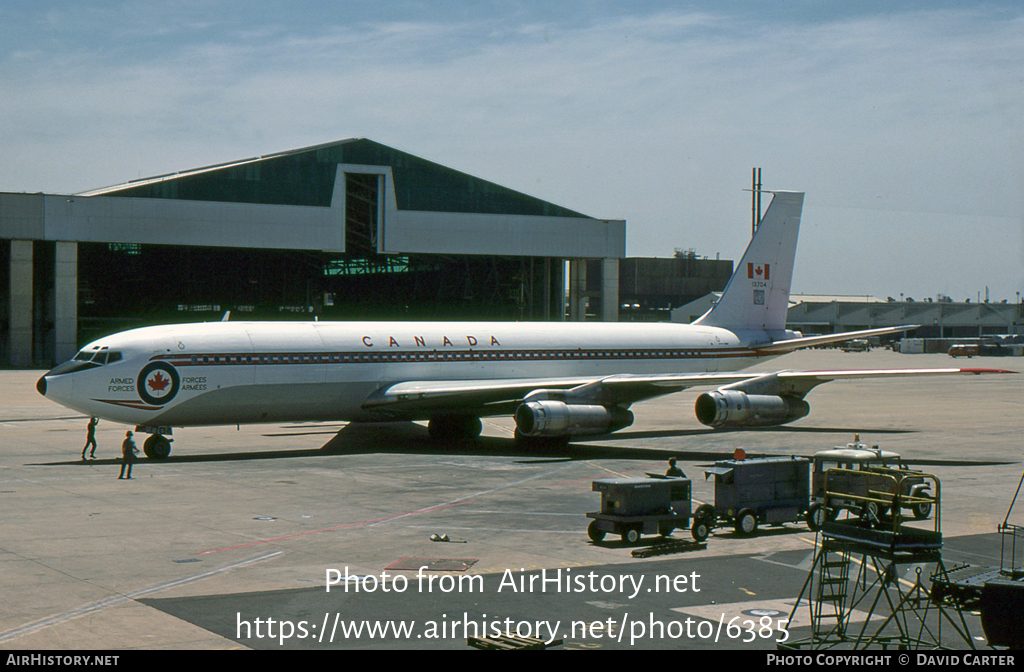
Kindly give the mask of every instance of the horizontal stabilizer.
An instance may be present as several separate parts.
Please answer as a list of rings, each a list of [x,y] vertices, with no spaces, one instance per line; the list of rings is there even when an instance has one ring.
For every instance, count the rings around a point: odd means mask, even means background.
[[[917,328],[921,325],[903,325],[905,326],[889,327],[822,335],[803,337],[778,341],[769,344],[752,346],[758,353],[773,354],[787,353],[798,349],[830,343],[846,341],[909,331]]]

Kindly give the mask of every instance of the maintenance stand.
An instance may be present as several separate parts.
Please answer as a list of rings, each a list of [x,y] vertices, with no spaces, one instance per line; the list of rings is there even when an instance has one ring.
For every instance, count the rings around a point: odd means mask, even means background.
[[[788,620],[792,623],[799,609],[809,609],[811,637],[779,644],[779,649],[876,648],[888,649],[949,648],[942,643],[944,625],[972,649],[976,648],[959,605],[935,598],[922,582],[922,570],[918,568],[913,583],[902,578],[911,565],[932,565],[931,579],[947,577],[941,554],[940,485],[938,478],[924,472],[879,467],[866,470],[829,469],[826,475],[825,504],[827,510],[831,500],[842,500],[846,510],[859,510],[859,517],[824,522],[817,536],[814,562]],[[903,510],[925,502],[908,495],[903,479],[928,479],[935,494],[926,500],[936,508],[930,530],[905,524]],[[857,564],[856,575],[851,578],[851,565]],[[876,516],[876,511],[885,511],[888,515]]]

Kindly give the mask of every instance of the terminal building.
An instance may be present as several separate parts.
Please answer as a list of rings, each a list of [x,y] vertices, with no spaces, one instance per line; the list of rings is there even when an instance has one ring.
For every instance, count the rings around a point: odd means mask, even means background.
[[[920,301],[869,297],[829,297],[794,294],[788,316],[788,326],[806,333],[827,333],[912,324],[920,325],[911,335],[916,338],[947,339],[983,338],[998,335],[1024,333],[1024,323],[1020,304],[1005,302],[955,302],[945,297]]]
[[[0,193],[0,360],[15,367],[47,365],[70,358],[80,346],[100,336],[136,326],[219,319],[229,310],[233,319],[483,319],[506,320],[619,319],[619,261],[625,257],[625,220],[594,218],[365,139],[352,139],[144,179],[76,195]]]
[[[787,316],[787,328],[809,335],[834,333],[904,325],[920,325],[908,335],[920,339],[985,339],[1000,335],[1024,335],[1024,305],[1005,301],[997,303],[981,302],[955,302],[945,297],[923,301],[884,299],[868,296],[828,296],[795,294],[790,296],[790,306]],[[712,293],[672,311],[672,322],[691,322],[710,308],[718,294]],[[902,335],[893,335],[892,340],[899,340]]]

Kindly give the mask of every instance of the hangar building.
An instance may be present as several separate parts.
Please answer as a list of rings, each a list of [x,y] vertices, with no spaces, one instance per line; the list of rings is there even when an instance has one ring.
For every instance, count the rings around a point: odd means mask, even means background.
[[[71,357],[80,345],[109,332],[151,324],[219,319],[229,309],[233,319],[452,319],[548,320],[581,319],[598,298],[602,320],[618,320],[618,263],[625,254],[625,220],[596,219],[368,140],[352,139],[144,179],[76,195],[0,193],[0,359],[14,366],[45,365]],[[600,263],[600,297],[566,275],[584,276],[587,260]]]

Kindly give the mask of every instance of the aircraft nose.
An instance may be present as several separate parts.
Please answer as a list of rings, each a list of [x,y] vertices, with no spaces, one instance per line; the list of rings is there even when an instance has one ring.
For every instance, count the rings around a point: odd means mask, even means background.
[[[39,393],[44,396],[46,395],[47,386],[46,377],[44,376],[39,379],[37,383],[36,388]]]

